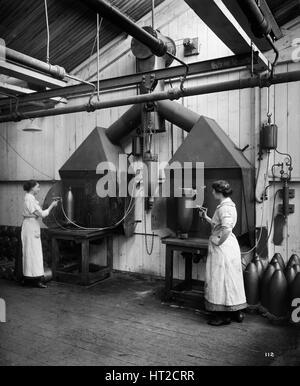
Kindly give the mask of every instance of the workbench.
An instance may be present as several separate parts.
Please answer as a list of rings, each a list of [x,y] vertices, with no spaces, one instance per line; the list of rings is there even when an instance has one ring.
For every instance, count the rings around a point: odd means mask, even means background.
[[[192,271],[193,260],[196,256],[198,260],[205,258],[207,256],[208,246],[208,239],[194,238],[183,239],[167,237],[167,238],[162,239],[162,243],[166,245],[165,260],[165,295],[167,299],[183,299],[187,298],[192,299],[202,297],[203,293],[204,282],[198,282],[199,291],[193,291],[193,286]],[[173,287],[173,265],[174,251],[180,251],[185,260],[185,276],[184,281]]]
[[[110,276],[113,268],[113,231],[103,231],[105,230],[90,231],[70,229],[63,229],[58,228],[54,229],[49,229],[49,235],[51,239],[52,265],[53,279],[59,281],[70,282],[87,286],[104,279]],[[77,272],[74,272],[71,267],[65,269],[59,267],[60,256],[59,245],[59,240],[69,240],[81,245],[81,257],[78,266]],[[104,240],[106,243],[106,266],[100,268],[94,272],[90,272],[90,242]]]

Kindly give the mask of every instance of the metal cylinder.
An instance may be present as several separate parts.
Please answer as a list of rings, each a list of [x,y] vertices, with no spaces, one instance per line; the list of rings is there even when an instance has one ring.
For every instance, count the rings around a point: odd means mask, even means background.
[[[269,285],[269,312],[273,315],[277,317],[286,317],[288,310],[288,285],[284,274],[281,269],[277,269],[272,276]]]
[[[142,156],[143,150],[142,141],[142,137],[138,136],[134,136],[132,139],[132,152],[133,156],[138,156],[136,157]]]
[[[74,221],[74,198],[71,187],[69,187],[69,189],[66,195],[66,214],[69,220]]]
[[[278,128],[277,125],[273,124],[267,124],[262,126],[261,133],[261,148],[264,149],[269,150],[276,149],[277,147]]]
[[[182,196],[177,198],[177,227],[178,237],[184,239],[188,238],[188,233],[192,224],[193,220],[194,208],[194,199],[196,192],[194,189],[187,188],[189,189],[183,189]]]
[[[269,265],[265,271],[263,276],[261,286],[260,299],[261,303],[264,308],[268,309],[269,305],[269,290],[268,292],[269,287],[269,283],[275,270],[275,269],[274,265],[269,264]]]
[[[259,300],[259,278],[257,270],[256,264],[252,262],[250,263],[249,263],[244,272],[244,281],[245,291],[247,302],[249,306],[255,306],[258,304]]]

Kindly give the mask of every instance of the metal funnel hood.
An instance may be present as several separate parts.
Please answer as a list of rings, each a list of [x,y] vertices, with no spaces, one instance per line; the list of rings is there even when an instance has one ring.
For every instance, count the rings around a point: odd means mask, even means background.
[[[203,116],[201,116],[197,123],[193,127],[189,134],[183,143],[175,153],[169,163],[176,161],[179,162],[204,162],[205,169],[214,169],[218,168],[227,169],[252,169],[253,167],[244,156],[241,151],[237,149],[232,141],[221,128],[213,119]]]
[[[184,166],[184,162],[191,162],[194,169],[196,162],[200,162],[204,163],[204,185],[205,185],[203,206],[208,207],[208,214],[212,216],[216,207],[216,203],[211,193],[211,186],[214,180],[227,180],[230,184],[233,190],[233,194],[232,198],[236,205],[238,216],[235,232],[238,237],[247,233],[252,240],[255,228],[254,189],[254,168],[232,141],[220,127],[215,120],[201,115],[192,128],[184,141],[169,162],[171,169],[173,161]],[[194,216],[194,221],[189,234],[199,237],[209,237],[210,233],[210,225],[202,222],[199,216]],[[173,216],[174,209],[171,200],[169,200],[168,219],[168,228],[173,229],[172,227],[175,223]]]
[[[111,142],[107,137],[105,133],[106,129],[101,127],[96,127],[60,169],[59,172],[62,178],[74,175],[79,176],[91,173],[95,174],[97,166],[100,162],[112,162],[117,168],[119,159],[118,156],[124,153],[120,147],[113,144]]]

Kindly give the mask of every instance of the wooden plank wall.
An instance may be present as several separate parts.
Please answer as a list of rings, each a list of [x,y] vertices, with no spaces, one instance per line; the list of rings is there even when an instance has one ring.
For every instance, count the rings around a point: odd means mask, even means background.
[[[107,109],[91,113],[83,113],[37,119],[37,123],[43,128],[43,132],[38,134],[26,133],[22,131],[27,122],[0,124],[0,133],[14,150],[0,137],[0,224],[9,225],[19,225],[21,220],[22,194],[21,180],[35,178],[42,181],[41,202],[51,184],[51,179],[59,179],[58,170],[96,125],[107,127],[122,115],[129,107]],[[215,119],[240,149],[249,144],[244,154],[253,163],[257,163],[258,141],[260,124],[266,120],[266,90],[248,89],[184,98],[178,102],[199,113]],[[281,252],[286,260],[291,253],[300,253],[300,244],[297,232],[300,220],[297,211],[300,207],[300,168],[298,147],[300,142],[299,128],[300,124],[299,108],[300,96],[299,82],[275,86],[271,88],[272,111],[279,128],[279,150],[283,152],[289,151],[293,155],[294,165],[293,175],[296,197],[293,201],[296,206],[296,213],[288,217],[288,224],[285,229],[285,238],[282,246],[276,247],[269,240],[270,256],[275,252]],[[176,43],[178,56],[183,58],[183,39],[198,37],[200,45],[200,55],[183,59],[191,62],[230,55],[231,51],[217,38],[183,1],[167,0],[156,9],[156,26],[164,34],[171,37]],[[154,238],[153,253],[149,256],[146,251],[145,241],[143,235],[135,235],[131,238],[116,237],[114,241],[114,269],[146,273],[164,276],[164,249],[158,237]],[[130,49],[131,39],[121,36],[103,49],[100,54],[101,78],[125,75],[135,71],[135,61]],[[155,147],[159,154],[160,161],[169,161],[172,147],[176,150],[181,144],[185,136],[179,128],[174,127],[173,145],[171,141],[171,125],[167,123],[167,133],[158,135],[155,141]],[[249,72],[236,70],[225,74],[206,77],[196,77],[187,82],[187,86],[248,77]],[[95,79],[96,67],[96,58],[93,56],[75,71],[76,75],[87,80]],[[136,233],[143,233],[145,220],[147,231],[151,232],[150,215],[144,215],[142,200],[137,200],[135,212],[136,219],[143,221],[136,228]],[[269,200],[265,203],[263,225],[269,226],[274,193],[278,186],[269,190]],[[128,90],[101,94],[101,101],[136,94],[136,88]],[[183,278],[183,258],[177,255],[174,264],[174,275]],[[299,68],[299,63],[279,65],[277,71],[291,71]],[[257,193],[261,192],[266,164],[265,157],[262,163]],[[203,265],[199,264],[194,267],[193,273],[195,278],[203,278]],[[286,30],[286,34],[295,36],[300,33],[300,25],[295,24],[292,31]],[[257,205],[257,226],[260,225],[262,205]],[[151,24],[149,14],[138,23],[142,25]],[[270,162],[278,162],[281,158],[271,153]],[[15,151],[36,168],[35,170],[21,159]],[[125,140],[123,146],[126,151],[130,150],[129,142]],[[148,245],[151,246],[151,237],[148,237]],[[287,47],[283,47],[283,58]],[[79,99],[70,103],[81,103]]]

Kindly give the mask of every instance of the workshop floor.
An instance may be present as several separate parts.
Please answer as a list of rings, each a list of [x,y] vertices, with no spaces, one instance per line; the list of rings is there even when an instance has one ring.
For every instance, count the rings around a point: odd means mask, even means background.
[[[158,295],[163,285],[162,281],[137,278],[132,275],[115,273],[113,277],[88,289],[77,286],[51,282],[47,289],[24,288],[13,282],[0,279],[0,297],[6,301],[7,311],[7,323],[0,323],[0,365],[101,365],[105,366],[128,365],[267,365],[300,365],[299,327],[295,326],[274,326],[266,319],[258,315],[247,315],[243,324],[232,323],[230,326],[212,327],[206,324],[207,316],[205,312],[161,302]],[[274,357],[265,355],[272,352]]]

